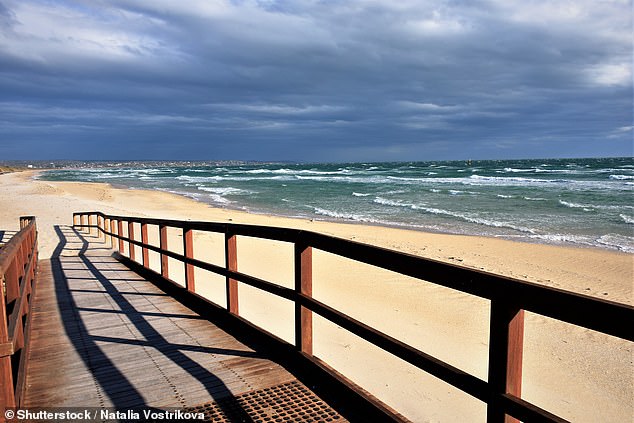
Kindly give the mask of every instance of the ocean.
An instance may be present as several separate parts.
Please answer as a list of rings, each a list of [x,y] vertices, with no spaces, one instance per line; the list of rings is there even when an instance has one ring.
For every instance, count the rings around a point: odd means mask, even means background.
[[[634,157],[623,158],[420,162],[374,163],[295,164],[160,162],[114,162],[86,163],[82,167],[46,171],[39,178],[52,181],[104,182],[132,188],[161,190],[183,195],[215,206],[283,216],[382,225],[446,233],[490,236],[522,241],[604,248],[634,253]]]

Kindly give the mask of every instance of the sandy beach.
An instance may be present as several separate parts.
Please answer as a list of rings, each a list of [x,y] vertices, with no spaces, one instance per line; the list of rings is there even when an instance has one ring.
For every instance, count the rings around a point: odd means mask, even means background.
[[[206,204],[164,192],[113,188],[107,184],[39,181],[33,179],[37,173],[28,171],[0,175],[0,230],[17,231],[19,215],[37,216],[41,259],[49,258],[57,243],[54,225],[71,225],[73,211],[100,211],[110,214],[189,220],[217,221],[300,228],[431,258],[631,305],[634,301],[634,255],[604,250],[523,243],[491,238],[440,234],[373,226],[284,218],[210,207]],[[380,330],[485,380],[487,371],[489,303],[485,300],[319,252],[314,253],[314,294],[316,298]],[[582,422],[611,421],[632,421],[634,417],[634,355],[632,343],[527,313],[525,338],[523,398],[567,419]],[[483,403],[381,351],[332,324],[315,317],[315,355],[319,357],[413,421],[485,421],[486,408]],[[290,286],[293,282],[292,246],[242,237],[238,241],[239,271]],[[240,309],[243,316],[288,341],[293,337],[293,304],[240,286]],[[194,247],[198,258],[223,264],[222,238],[197,233]],[[223,278],[196,271],[197,287],[203,295],[222,305]],[[178,233],[170,233],[170,244],[182,247]],[[174,273],[173,280],[182,280],[182,274]]]

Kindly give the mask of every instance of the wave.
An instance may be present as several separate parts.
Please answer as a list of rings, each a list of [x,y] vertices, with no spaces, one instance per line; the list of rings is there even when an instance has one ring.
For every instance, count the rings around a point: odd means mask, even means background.
[[[529,236],[529,238],[534,239],[538,239],[546,242],[550,244],[563,244],[570,243],[574,244],[590,246],[596,247],[596,243],[594,239],[589,237],[569,234],[534,234]]]
[[[404,207],[425,212],[431,214],[448,216],[460,219],[468,222],[491,227],[512,229],[520,232],[532,234],[536,232],[534,229],[526,227],[515,225],[509,222],[498,221],[484,218],[474,213],[462,213],[438,208],[430,207],[421,204],[403,203],[405,202],[391,200],[380,197],[376,197],[374,201],[375,203],[389,206],[400,207]]]
[[[626,175],[616,174],[613,174],[609,175],[609,178],[615,180],[634,180],[634,175]]]
[[[240,176],[221,176],[217,175],[213,176],[194,176],[182,175],[174,178],[178,180],[193,183],[217,183],[229,181],[238,182],[263,181],[269,181],[273,180],[278,181],[292,181],[296,179],[296,176],[291,175],[285,176],[281,175],[273,176],[258,177],[254,176],[250,177]]]
[[[632,237],[616,234],[608,234],[602,236],[596,240],[598,244],[618,249],[618,250],[629,253],[634,253],[634,237]]]
[[[630,224],[634,224],[634,217],[623,214],[621,214],[619,215],[624,222]]]
[[[355,221],[373,223],[384,223],[379,220],[371,218],[371,217],[353,213],[337,211],[334,211],[317,207],[313,207],[316,214],[323,215],[339,219],[353,220]]]
[[[197,189],[199,190],[216,194],[223,196],[228,195],[248,195],[257,194],[257,191],[246,190],[230,187],[212,187],[198,186]]]
[[[283,169],[275,171],[259,169],[253,169],[247,173],[205,176],[182,175],[175,177],[175,179],[188,182],[255,181],[310,181],[328,183],[351,184],[396,185],[433,186],[454,185],[503,187],[522,187],[576,189],[576,190],[589,189],[630,190],[626,181],[624,185],[615,185],[606,181],[583,181],[579,180],[517,177],[500,177],[476,175],[471,175],[467,177],[420,177],[387,175],[351,174],[346,172],[296,171],[288,172]],[[106,179],[111,175],[106,175],[101,177]]]
[[[378,204],[391,206],[402,207],[414,208],[415,206],[414,204],[406,203],[401,202],[403,201],[398,200],[394,200],[386,199],[382,197],[376,197],[373,201],[373,202]]]
[[[567,207],[572,208],[580,208],[585,210],[590,211],[590,209],[594,208],[593,205],[574,203],[562,200],[559,200],[559,203]]]
[[[329,175],[348,174],[352,171],[346,168],[341,168],[336,171],[323,171],[311,169],[304,169],[296,170],[283,168],[281,169],[254,169],[245,171],[241,171],[240,173],[253,174],[271,174],[294,175],[298,174],[305,175]]]
[[[506,172],[515,173],[534,172],[537,170],[535,168],[525,169],[519,169],[506,167],[506,168],[502,169]]]
[[[356,197],[364,197],[372,195],[372,194],[367,193],[363,193],[353,192],[352,195]]]
[[[617,210],[630,209],[634,209],[634,206],[624,205],[602,205],[586,204],[570,202],[562,200],[559,200],[559,203],[567,207],[572,208],[581,208],[588,211],[592,209],[599,210]]]

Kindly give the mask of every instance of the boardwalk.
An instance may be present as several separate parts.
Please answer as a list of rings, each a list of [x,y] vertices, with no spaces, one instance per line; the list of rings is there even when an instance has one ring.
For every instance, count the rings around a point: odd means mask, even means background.
[[[196,411],[215,421],[369,421],[406,420],[403,416],[313,354],[313,313],[487,404],[487,422],[530,421],[564,422],[562,418],[521,398],[524,319],[524,310],[634,342],[634,326],[622,324],[634,319],[634,307],[359,243],[309,231],[228,223],[183,221],[106,215],[100,212],[74,212],[74,227],[55,227],[60,241],[51,259],[40,263],[38,283],[34,286],[37,251],[35,218],[21,217],[21,229],[0,252],[0,269],[5,295],[0,295],[0,409],[11,415],[14,408],[72,407],[110,410],[169,409]],[[404,343],[312,297],[313,249],[490,300],[488,376],[486,381]],[[236,237],[253,237],[286,243],[293,246],[294,290],[238,271]],[[239,315],[237,284],[242,283],[294,303],[295,341],[292,345],[255,327]],[[212,305],[196,295],[194,267],[226,277],[226,310]],[[193,231],[220,234],[224,237],[225,267],[196,259],[193,249]],[[175,286],[169,279],[168,257],[185,265],[185,288]],[[182,231],[183,253],[171,251],[167,246],[168,229]],[[100,240],[76,228],[96,228],[110,240],[107,245],[118,250],[115,254]],[[161,256],[161,274],[147,267],[147,250]],[[159,246],[148,243],[148,225],[159,235]],[[142,252],[141,262],[132,258],[135,244]]]
[[[52,407],[86,407],[127,409],[142,408],[173,408],[204,411],[209,419],[237,421],[345,421],[344,417],[313,392],[257,345],[247,345],[185,306],[111,257],[111,251],[90,237],[69,227],[56,227],[60,242],[51,260],[40,264],[40,276],[33,305],[32,338],[28,353],[27,384],[23,408]]]

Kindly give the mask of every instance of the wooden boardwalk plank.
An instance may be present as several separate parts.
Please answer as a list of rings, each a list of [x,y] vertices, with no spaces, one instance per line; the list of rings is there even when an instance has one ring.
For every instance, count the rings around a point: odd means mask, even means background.
[[[51,260],[41,262],[38,286],[33,302],[32,333],[27,372],[27,386],[23,403],[24,408],[59,407],[114,407],[120,409],[142,407],[195,407],[205,403],[206,410],[212,405],[222,411],[241,403],[239,399],[254,392],[267,392],[279,385],[294,383],[304,386],[282,366],[239,341],[233,336],[167,295],[155,285],[145,280],[114,259],[101,243],[88,244],[82,235],[68,228],[58,228],[60,246]]]

